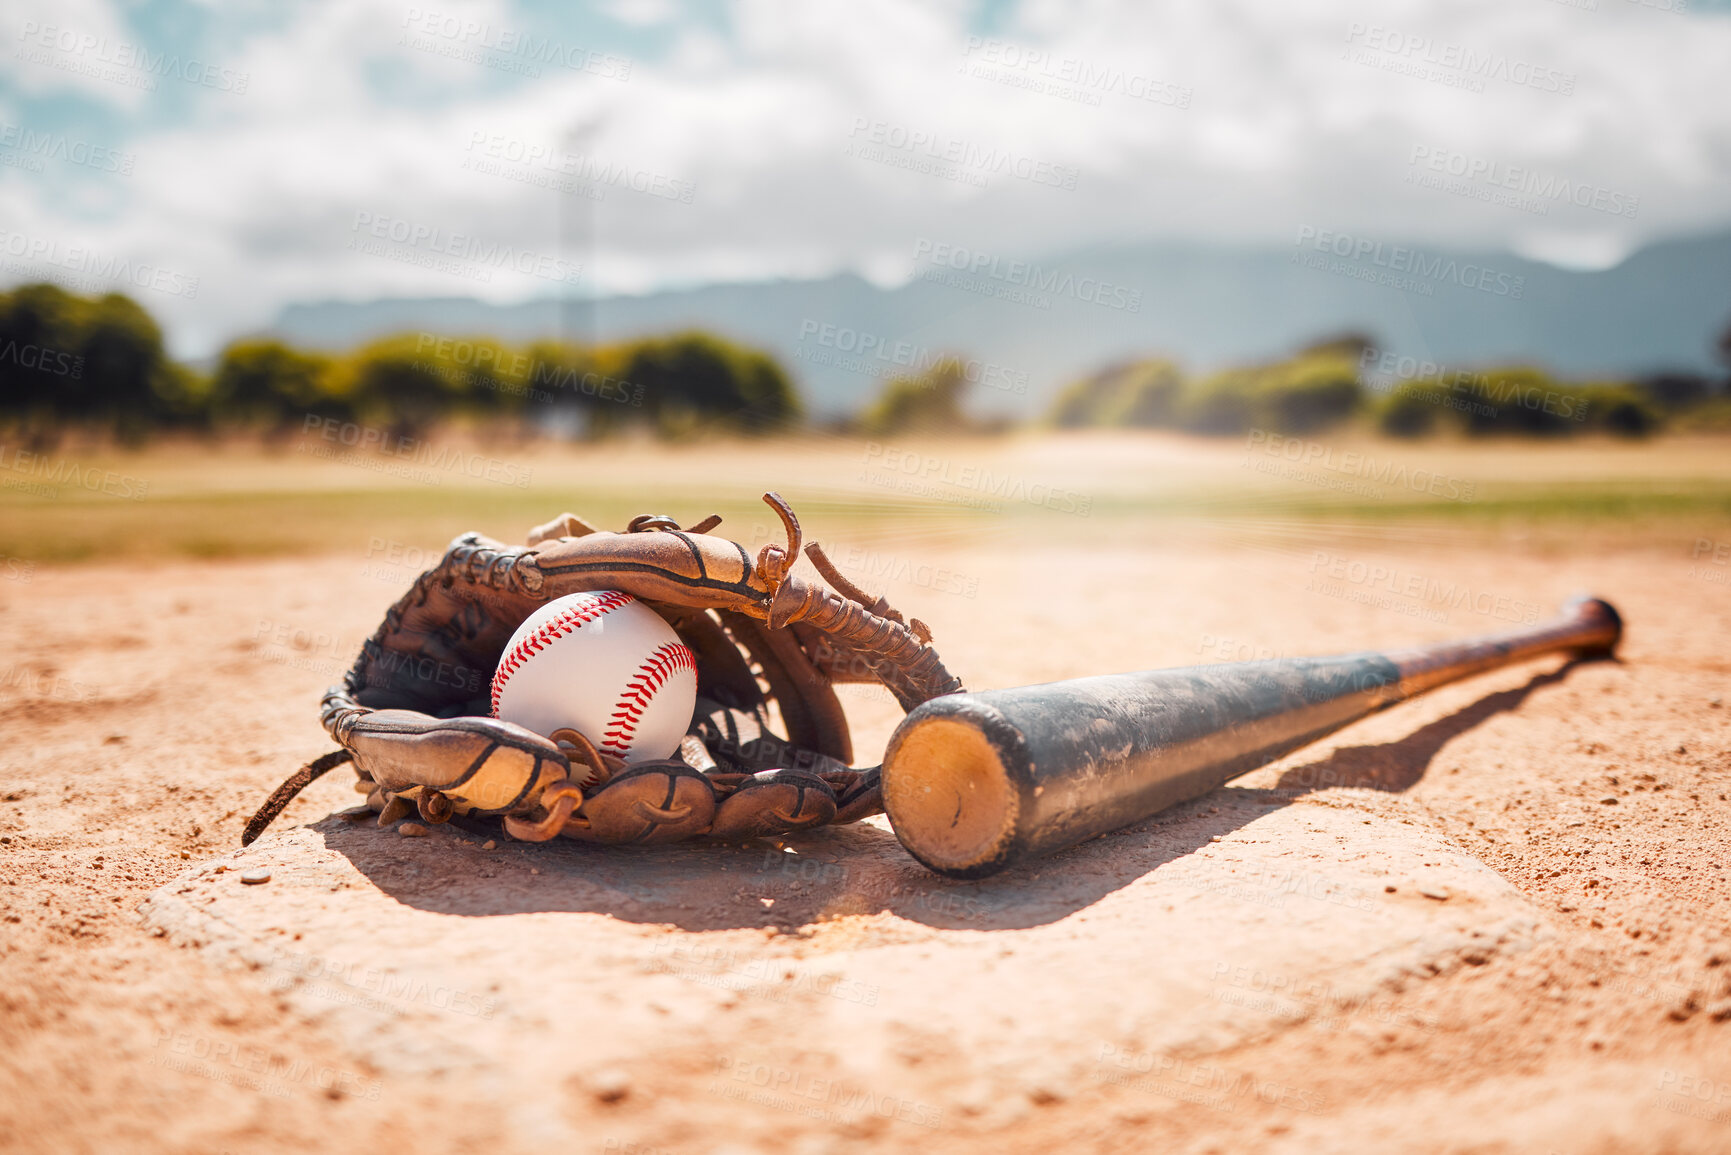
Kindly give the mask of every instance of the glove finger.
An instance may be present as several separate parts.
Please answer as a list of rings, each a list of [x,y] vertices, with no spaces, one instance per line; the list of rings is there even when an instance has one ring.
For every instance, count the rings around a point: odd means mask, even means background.
[[[854,822],[883,811],[880,769],[875,767],[859,773],[845,788],[838,788],[832,781],[832,786],[837,798],[837,808],[831,824],[840,825]]]
[[[437,790],[451,799],[459,813],[501,814],[533,807],[547,784],[567,778],[572,769],[566,755],[551,741],[513,724],[480,717],[441,719],[407,710],[378,710],[358,717],[344,736],[344,746],[353,753],[355,766],[388,792],[399,793],[423,787]]]
[[[579,840],[608,844],[629,843],[664,843],[689,839],[708,831],[717,809],[714,789],[704,776],[678,760],[637,763],[610,780],[586,800],[578,814],[568,821],[561,834]]]
[[[711,837],[740,842],[746,838],[787,833],[833,820],[837,809],[835,795],[821,778],[805,771],[783,769],[760,772],[748,778],[719,805],[710,831]]]

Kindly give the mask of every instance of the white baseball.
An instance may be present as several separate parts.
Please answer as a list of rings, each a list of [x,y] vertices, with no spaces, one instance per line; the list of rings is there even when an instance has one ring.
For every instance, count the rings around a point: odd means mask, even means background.
[[[603,751],[633,762],[672,757],[690,724],[696,699],[695,657],[663,619],[629,594],[609,590],[572,594],[549,602],[527,618],[508,642],[492,682],[493,716],[546,736],[565,726],[578,730]]]

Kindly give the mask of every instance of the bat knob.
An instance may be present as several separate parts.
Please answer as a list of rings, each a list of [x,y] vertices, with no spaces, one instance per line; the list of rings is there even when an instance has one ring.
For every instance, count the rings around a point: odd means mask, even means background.
[[[1577,622],[1583,634],[1582,642],[1575,648],[1584,655],[1611,657],[1622,638],[1624,625],[1622,616],[1607,600],[1587,594],[1579,594],[1566,601],[1561,608],[1563,614]]]

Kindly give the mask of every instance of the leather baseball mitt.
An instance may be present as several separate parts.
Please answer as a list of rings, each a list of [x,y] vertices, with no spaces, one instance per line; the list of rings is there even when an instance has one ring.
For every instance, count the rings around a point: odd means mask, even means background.
[[[802,545],[799,522],[778,494],[763,495],[786,529],[786,545],[766,544],[754,558],[736,542],[712,534],[718,515],[684,529],[668,516],[640,516],[620,533],[598,531],[570,513],[531,531],[525,547],[509,547],[469,532],[390,609],[342,681],[323,695],[320,720],[340,748],[309,763],[284,783],[247,824],[241,844],[250,844],[302,788],[333,767],[351,761],[381,825],[415,812],[430,823],[460,815],[497,815],[513,838],[539,842],[559,835],[602,843],[675,841],[702,835],[731,840],[857,820],[881,810],[878,768],[855,770],[848,725],[832,686],[839,682],[879,682],[906,708],[963,689],[932,650],[928,628],[858,589],[835,570],[815,541],[803,550],[832,589],[791,574]],[[624,591],[660,614],[692,652],[697,664],[697,706],[678,758],[625,764],[572,728],[544,736],[491,716],[489,687],[505,646],[522,621],[549,599],[596,589]],[[786,733],[772,730],[772,704]]]

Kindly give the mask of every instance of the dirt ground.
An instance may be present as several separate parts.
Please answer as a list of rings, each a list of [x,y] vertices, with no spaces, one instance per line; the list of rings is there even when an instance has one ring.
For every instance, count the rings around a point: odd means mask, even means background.
[[[930,623],[948,664],[972,689],[1169,665],[1360,649],[1489,632],[1586,588],[1618,604],[1629,626],[1619,662],[1536,661],[1436,691],[1144,824],[981,883],[952,883],[918,868],[879,819],[774,845],[610,849],[514,843],[453,824],[415,840],[335,813],[355,804],[346,769],[313,786],[251,850],[238,852],[240,825],[280,779],[327,746],[316,701],[411,576],[365,558],[153,563],[137,576],[112,565],[45,566],[0,588],[0,625],[9,646],[0,709],[0,1149],[26,1151],[519,1151],[820,1153],[829,1151],[1716,1152],[1731,1149],[1731,713],[1723,702],[1731,617],[1723,567],[1677,544],[1616,546],[1580,536],[1559,549],[1372,534],[1179,542],[1147,528],[1099,526],[1043,553],[1020,541],[920,541],[916,553],[950,575],[879,565],[890,597]],[[861,755],[881,750],[897,714],[887,697],[848,690]],[[1446,582],[1475,592],[1455,607],[1406,592]],[[272,881],[243,887],[235,870],[259,866]]]

